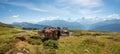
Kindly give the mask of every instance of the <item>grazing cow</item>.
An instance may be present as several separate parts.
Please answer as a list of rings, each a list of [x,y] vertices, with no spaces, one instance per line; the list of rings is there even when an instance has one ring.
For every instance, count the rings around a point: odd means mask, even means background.
[[[57,32],[56,28],[52,27],[51,28],[45,29],[44,33],[45,31],[45,38],[52,39],[57,39]]]
[[[49,28],[45,28],[42,30],[38,32],[38,34],[42,34],[44,37],[44,39],[49,40],[47,39],[52,39],[56,40],[60,38],[59,37],[63,34],[66,34],[64,35],[69,36],[69,31],[66,29],[61,29],[60,27],[54,28],[55,27],[51,27]]]
[[[62,34],[66,36],[69,36],[69,32],[67,28],[63,28],[62,30]]]
[[[52,27],[48,28],[45,28],[37,33],[42,34],[43,34],[46,40],[47,39],[53,39],[57,40],[61,34],[60,35],[61,31],[60,33],[60,28],[59,27],[57,28]]]
[[[48,28],[44,30],[44,33],[45,39],[51,39],[52,37],[52,33],[53,33],[51,29],[49,28]]]
[[[59,27],[57,27],[57,34],[58,40],[61,35],[61,28]]]
[[[45,34],[45,30],[48,28],[46,27],[42,30],[38,31],[38,33],[40,36],[44,36]]]

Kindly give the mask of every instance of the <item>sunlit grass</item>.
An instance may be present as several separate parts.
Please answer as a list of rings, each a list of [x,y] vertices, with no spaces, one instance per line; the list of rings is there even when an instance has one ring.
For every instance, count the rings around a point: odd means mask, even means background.
[[[120,42],[116,42],[102,37],[96,37],[87,36],[83,37],[69,37],[61,38],[59,41],[59,49],[57,51],[58,54],[87,54],[85,53],[90,54],[119,54],[120,52],[119,53],[120,48],[119,43],[120,45]],[[116,48],[117,47],[119,48]]]
[[[46,41],[46,43],[47,45],[44,44],[45,42],[42,42],[42,38],[38,39],[30,39],[26,41],[22,41],[14,38],[17,36],[37,36],[41,37],[40,36],[37,32],[39,31],[37,30],[25,30],[18,28],[14,28],[0,27],[0,48],[1,52],[3,52],[7,54],[9,54],[15,50],[13,49],[15,48],[19,49],[25,48],[25,49],[29,50],[29,53],[32,54],[38,53],[41,54],[47,54],[51,53],[62,54],[120,54],[120,35],[119,37],[120,33],[118,32],[103,32],[93,31],[77,30],[69,30],[74,33],[70,36],[61,36],[59,40],[55,40],[52,42]],[[13,48],[9,49],[10,48],[6,48],[5,52],[3,48],[5,48],[6,44],[12,44],[12,46]],[[55,45],[53,44],[56,44],[57,48],[50,48]],[[19,50],[18,51],[16,50],[15,52],[18,52]],[[11,46],[7,45],[9,47],[11,47]],[[22,34],[20,33],[23,32]]]

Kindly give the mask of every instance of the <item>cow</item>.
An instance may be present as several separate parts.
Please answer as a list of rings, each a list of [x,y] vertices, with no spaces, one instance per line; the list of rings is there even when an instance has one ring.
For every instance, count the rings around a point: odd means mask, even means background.
[[[45,40],[46,39],[49,40],[47,39],[52,39],[56,40],[59,39],[59,38],[61,34],[60,29],[60,27],[54,28],[56,27],[52,27],[48,28],[44,28],[43,30],[39,31],[38,32],[38,33],[43,35]]]
[[[62,36],[69,36],[69,33],[68,28],[63,28],[61,34],[62,32]]]
[[[38,31],[38,34],[42,35],[43,37],[44,35],[44,39],[49,40],[47,39],[52,39],[56,40],[59,39],[62,34],[65,34],[65,36],[69,36],[69,32],[68,29],[63,28],[62,30],[60,27],[55,28],[55,27],[46,28],[46,27],[42,30]]]

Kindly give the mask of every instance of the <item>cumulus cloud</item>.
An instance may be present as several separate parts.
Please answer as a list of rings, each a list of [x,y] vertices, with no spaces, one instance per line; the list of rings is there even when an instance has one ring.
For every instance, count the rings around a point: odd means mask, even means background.
[[[41,4],[45,7],[42,7],[38,6],[33,3],[29,3],[13,2],[5,2],[7,1],[1,2],[6,4],[13,5],[22,7],[32,10],[42,12],[47,12],[48,15],[48,12],[54,16],[51,16],[43,18],[42,17],[38,18],[36,17],[34,21],[34,19],[30,20],[31,19],[27,20],[21,20],[19,15],[14,15],[11,17],[15,19],[13,20],[20,21],[33,22],[37,22],[47,20],[63,20],[73,22],[80,22],[82,20],[87,22],[92,21],[94,22],[99,21],[110,19],[120,19],[120,15],[116,14],[111,14],[107,16],[101,16],[103,17],[99,16],[95,16],[95,14],[98,14],[104,10],[98,8],[99,7],[105,4],[103,2],[102,0],[56,0],[56,3],[52,2],[55,4]],[[71,8],[71,7],[75,7],[76,8]],[[56,16],[56,15],[60,15],[61,16]],[[13,10],[9,10],[10,12]],[[98,7],[96,8],[98,9],[93,9],[95,8]],[[68,18],[65,17],[67,16]],[[41,5],[40,3],[39,5]],[[77,19],[76,17],[77,15]],[[91,16],[88,16],[89,15]],[[81,17],[82,16],[84,17]]]
[[[70,22],[79,22],[81,20],[88,20],[92,18],[93,17],[86,17],[83,19],[82,17],[76,18],[68,18],[57,16],[48,16],[50,17],[43,18],[39,18],[39,19],[38,23],[40,21],[53,20],[62,20]]]
[[[23,20],[21,20],[19,15],[13,15],[12,17],[15,22],[26,22],[35,23],[43,21],[50,20],[50,21],[53,20],[62,20],[70,22],[77,22],[82,23],[91,24],[102,21],[116,19],[120,19],[120,15],[118,14],[114,14],[116,13],[104,16],[86,16],[84,17],[72,18],[73,17],[69,18],[58,16],[49,16],[44,18],[40,17],[35,19]],[[87,23],[90,22],[92,23]]]
[[[13,15],[10,17],[12,21],[13,20],[15,22],[22,22],[22,18],[21,20],[20,15]]]
[[[71,22],[89,22],[93,23],[102,21],[106,20],[119,19],[120,19],[120,15],[115,13],[113,14],[112,14],[104,16],[88,16],[75,18],[63,18],[59,16],[54,17],[54,16],[49,17],[45,18],[41,18],[42,20],[40,21],[49,20],[63,20]]]
[[[120,15],[118,14],[113,13],[113,14],[107,16],[107,18],[114,19],[114,18],[119,19],[120,19]]]
[[[63,20],[63,18],[61,18],[58,16],[48,16],[50,17],[43,18],[39,18],[40,20],[39,21],[51,20]]]
[[[110,20],[116,19],[120,20],[120,15],[115,13],[111,14],[105,16],[93,17],[92,19],[97,22],[101,21]],[[94,20],[95,19],[97,20]]]
[[[13,15],[12,18],[19,18],[19,15]]]
[[[116,19],[120,20],[120,15],[115,13],[111,14],[103,16],[98,16],[86,17],[84,17],[90,21],[97,22],[101,21],[110,20]]]

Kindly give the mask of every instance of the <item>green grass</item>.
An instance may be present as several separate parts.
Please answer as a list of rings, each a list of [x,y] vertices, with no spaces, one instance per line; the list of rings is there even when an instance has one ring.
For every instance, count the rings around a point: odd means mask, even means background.
[[[110,32],[100,31],[102,32],[98,31],[94,31],[84,30],[69,30],[74,33],[73,36],[87,36],[85,35],[90,36],[119,36],[120,34],[120,32]]]
[[[43,38],[34,39],[30,39],[26,41],[22,41],[14,38],[16,37],[14,36],[26,36],[24,35],[31,36],[37,36],[41,37],[37,33],[38,30],[23,30],[19,28],[12,28],[4,27],[0,27],[0,53],[5,54],[9,54],[15,50],[13,49],[17,49],[21,48],[19,49],[25,48],[29,50],[29,54],[35,54],[37,52],[40,54],[51,54],[49,53],[54,54],[120,54],[120,35],[119,37],[120,33],[118,32],[102,32],[94,31],[78,30],[69,30],[74,33],[70,36],[61,36],[59,40],[50,40],[43,42],[42,41]],[[22,32],[20,31],[24,32],[23,34],[19,34],[19,32]],[[16,50],[15,52],[18,52],[19,50],[18,51]],[[9,44],[11,45],[6,45]],[[12,47],[14,48],[11,48]]]
[[[90,54],[119,54],[120,52],[119,53],[120,48],[119,43],[120,45],[120,42],[116,42],[102,37],[95,37],[87,36],[85,37],[62,37],[59,41],[59,49],[57,51],[58,54],[87,54],[85,53]]]

